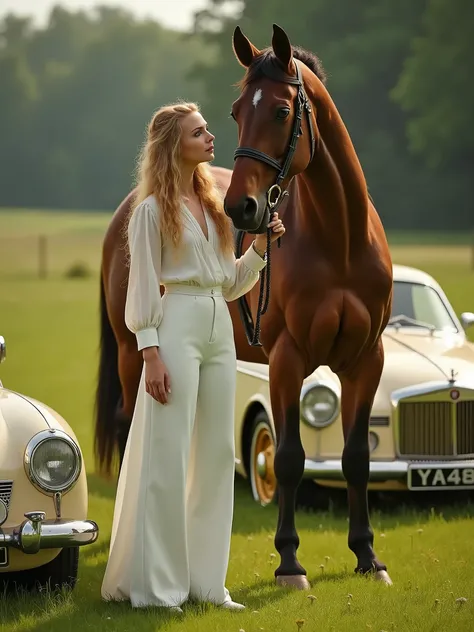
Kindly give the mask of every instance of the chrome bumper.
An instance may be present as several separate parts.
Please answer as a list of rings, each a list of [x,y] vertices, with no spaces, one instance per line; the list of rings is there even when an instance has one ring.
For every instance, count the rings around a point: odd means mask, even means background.
[[[36,554],[40,549],[63,548],[82,546],[94,543],[98,537],[99,532],[98,525],[92,520],[45,520],[45,513],[38,511],[25,513],[26,520],[21,525],[14,527],[0,528],[0,547],[9,547],[18,549],[27,554]]]
[[[396,460],[398,461],[370,461],[370,465],[369,482],[380,482],[398,480],[406,480],[409,467],[409,463],[405,461]],[[341,481],[346,481],[343,473],[341,460],[333,460],[317,461],[306,459],[305,463],[304,478],[323,479]],[[423,468],[438,467],[441,463],[423,462]],[[456,466],[455,462],[452,466]]]

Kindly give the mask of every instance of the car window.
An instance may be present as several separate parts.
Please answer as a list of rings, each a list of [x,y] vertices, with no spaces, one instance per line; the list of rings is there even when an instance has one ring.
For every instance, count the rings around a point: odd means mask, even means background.
[[[426,285],[414,283],[396,281],[394,284],[392,313],[391,318],[402,315],[414,320],[434,326],[437,330],[442,330],[457,331],[457,328],[448,311],[445,304],[437,292],[431,287]]]

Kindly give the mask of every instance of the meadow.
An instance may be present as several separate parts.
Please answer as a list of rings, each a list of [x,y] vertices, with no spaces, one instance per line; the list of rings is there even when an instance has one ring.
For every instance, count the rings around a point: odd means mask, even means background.
[[[354,557],[347,547],[347,522],[345,510],[310,513],[299,511],[296,518],[301,542],[299,559],[307,569],[312,586],[311,593],[287,592],[274,586],[273,571],[277,562],[273,542],[277,512],[275,507],[260,508],[254,504],[244,481],[236,480],[236,505],[228,586],[234,599],[245,602],[249,608],[243,613],[223,612],[207,606],[186,605],[183,618],[150,610],[133,612],[126,605],[106,604],[100,600],[100,585],[106,563],[114,499],[114,485],[95,476],[92,455],[92,412],[97,366],[98,328],[98,275],[102,234],[111,216],[104,213],[72,213],[0,210],[0,334],[6,338],[8,359],[0,368],[0,377],[5,385],[44,401],[57,410],[73,425],[84,453],[90,490],[90,517],[100,524],[99,542],[81,551],[79,582],[73,594],[0,597],[0,632],[89,630],[150,632],[156,630],[196,632],[348,631],[462,632],[474,629],[474,548],[472,544],[474,504],[451,502],[423,507],[377,508],[372,514],[376,551],[388,567],[395,586],[389,588],[353,574]],[[441,283],[458,314],[462,311],[474,311],[474,269],[472,263],[472,243],[469,235],[394,235],[390,237],[394,261],[423,268]],[[40,235],[47,248],[40,279]],[[74,269],[84,276],[73,276]]]

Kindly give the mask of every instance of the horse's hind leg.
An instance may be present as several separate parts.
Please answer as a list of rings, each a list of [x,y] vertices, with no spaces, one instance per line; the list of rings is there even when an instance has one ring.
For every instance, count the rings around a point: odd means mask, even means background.
[[[288,585],[302,589],[309,588],[305,570],[298,561],[296,554],[299,544],[299,539],[295,524],[295,508],[296,492],[304,471],[305,454],[301,443],[299,425],[299,400],[304,373],[302,360],[291,343],[284,344],[280,342],[270,355],[270,384],[272,408],[277,438],[277,446],[274,463],[274,469],[278,485],[279,501],[279,514],[275,542],[275,546],[280,555],[281,561],[275,572],[277,584]]]
[[[369,420],[373,402],[380,379],[384,362],[383,344],[380,340],[377,346],[370,354],[365,354],[351,375],[341,376],[342,392],[342,415],[345,445],[342,457],[343,472],[347,481],[349,513],[349,532],[348,543],[357,558],[356,572],[363,573],[374,571],[377,578],[391,585],[386,566],[378,560],[373,549],[374,536],[370,525],[367,492],[370,456],[368,436]]]

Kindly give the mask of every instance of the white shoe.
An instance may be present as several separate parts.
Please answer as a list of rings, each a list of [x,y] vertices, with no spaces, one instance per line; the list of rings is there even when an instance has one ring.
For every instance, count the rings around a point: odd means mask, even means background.
[[[172,606],[168,607],[169,611],[178,614],[183,614],[183,611],[181,607],[177,606]]]
[[[245,606],[232,600],[228,600],[221,604],[219,607],[230,610],[236,611],[240,611],[245,609]]]

